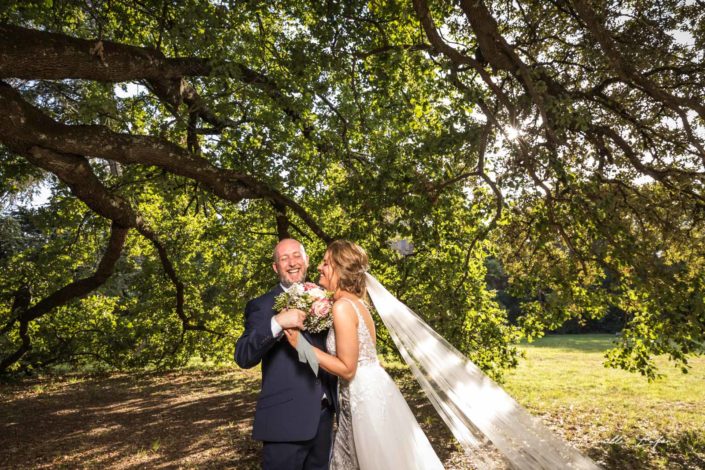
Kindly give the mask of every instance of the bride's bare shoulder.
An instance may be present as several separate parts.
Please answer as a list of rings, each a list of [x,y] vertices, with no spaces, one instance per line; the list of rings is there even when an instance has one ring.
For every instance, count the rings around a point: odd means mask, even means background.
[[[334,302],[333,307],[333,315],[334,321],[339,317],[342,319],[351,320],[357,323],[357,317],[354,308],[350,302],[344,299],[341,299]]]

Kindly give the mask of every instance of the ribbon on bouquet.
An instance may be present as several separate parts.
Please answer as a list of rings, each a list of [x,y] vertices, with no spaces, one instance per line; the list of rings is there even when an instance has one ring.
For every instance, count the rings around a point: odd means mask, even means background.
[[[300,331],[296,349],[298,355],[299,361],[303,363],[308,363],[315,375],[318,376],[319,364],[316,356],[312,346]]]

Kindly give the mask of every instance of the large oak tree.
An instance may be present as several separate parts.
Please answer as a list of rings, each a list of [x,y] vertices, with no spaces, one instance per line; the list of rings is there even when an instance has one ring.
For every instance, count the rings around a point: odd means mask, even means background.
[[[513,343],[521,334],[535,336],[572,318],[598,318],[617,308],[626,324],[608,362],[653,376],[653,355],[666,353],[684,368],[690,355],[702,352],[705,321],[703,301],[703,178],[705,174],[705,65],[705,8],[700,1],[586,2],[581,0],[537,2],[429,1],[346,2],[66,1],[5,2],[0,13],[0,191],[8,202],[45,185],[52,195],[45,207],[4,212],[0,250],[0,371],[95,359],[112,365],[179,364],[195,354],[223,359],[230,354],[244,301],[272,283],[267,262],[276,239],[296,235],[308,244],[314,261],[332,237],[351,237],[369,249],[376,274],[454,344],[494,374],[517,362]],[[488,256],[499,259],[523,308],[518,328],[511,325],[484,282]],[[413,252],[401,254],[390,245],[399,239],[413,242]]]

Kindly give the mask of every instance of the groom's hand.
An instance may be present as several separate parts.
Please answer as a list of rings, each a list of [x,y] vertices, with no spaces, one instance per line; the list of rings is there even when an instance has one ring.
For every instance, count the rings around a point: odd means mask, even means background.
[[[297,309],[289,309],[281,312],[274,317],[276,322],[284,329],[289,329],[294,328],[303,329],[303,322],[307,314],[301,310]]]

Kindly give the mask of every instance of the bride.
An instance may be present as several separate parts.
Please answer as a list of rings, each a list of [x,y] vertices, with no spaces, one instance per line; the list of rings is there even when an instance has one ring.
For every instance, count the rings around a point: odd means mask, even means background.
[[[525,470],[571,469],[580,470],[597,470],[598,466],[559,437],[529,413],[464,355],[439,335],[368,273],[368,259],[364,249],[349,241],[337,240],[330,244],[319,267],[321,285],[334,293],[333,326],[329,331],[326,346],[330,353],[313,348],[318,364],[327,371],[339,377],[339,425],[332,452],[331,469],[443,469],[442,465],[395,384],[376,359],[375,330],[368,308],[362,299],[368,294],[401,355],[436,410],[465,451],[466,457],[477,467],[485,469],[510,467]],[[295,348],[299,342],[298,330],[285,330],[289,342]]]
[[[336,240],[330,244],[318,269],[320,276],[319,284],[334,293],[333,326],[329,331],[326,345],[329,353],[313,348],[320,367],[339,377],[339,424],[332,451],[331,469],[443,469],[442,465],[399,390],[377,360],[375,327],[368,308],[363,300],[366,295],[366,273],[368,269],[368,257],[361,247],[347,240]],[[296,348],[299,334],[297,330],[285,330],[289,343]]]

